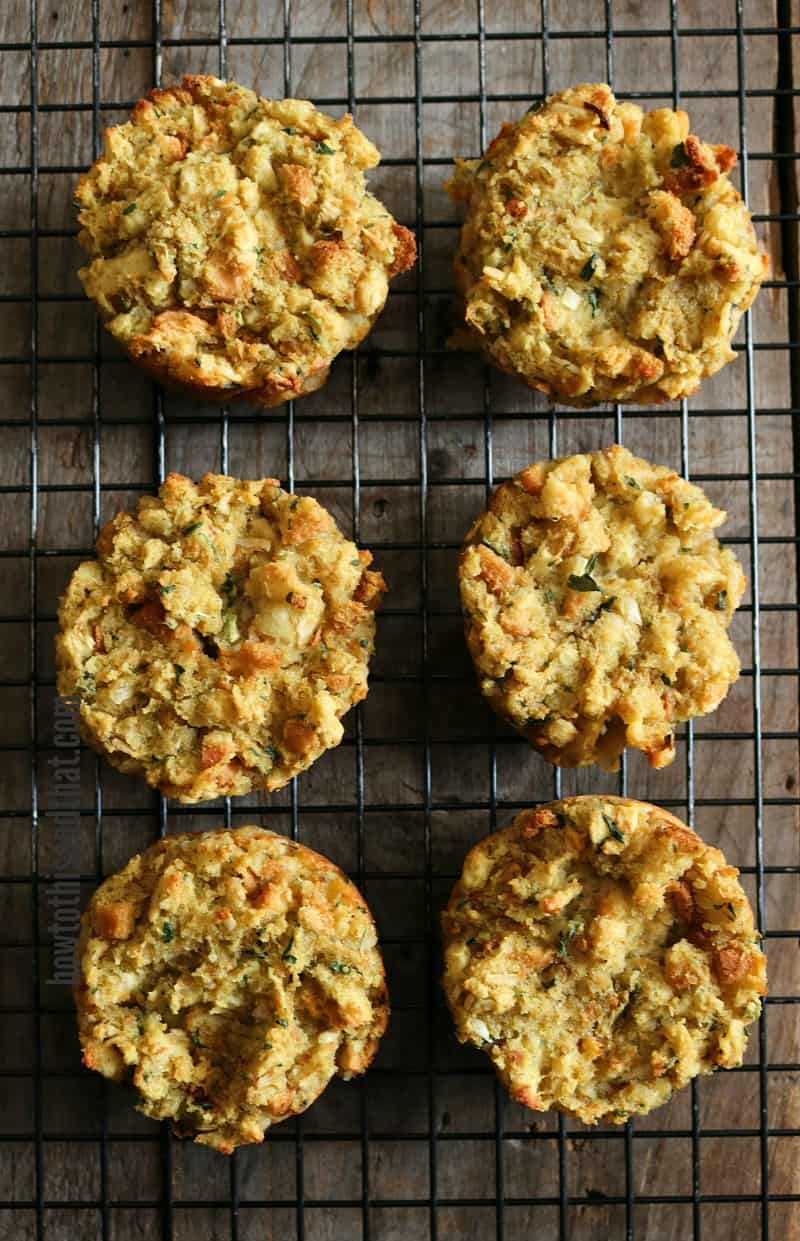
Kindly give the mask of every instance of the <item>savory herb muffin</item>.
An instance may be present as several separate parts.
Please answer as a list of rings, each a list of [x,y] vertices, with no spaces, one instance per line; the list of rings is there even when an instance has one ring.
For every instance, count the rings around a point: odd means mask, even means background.
[[[647,113],[634,103],[618,103],[607,84],[583,84],[553,96],[501,130],[481,160],[460,160],[447,189],[467,206],[467,214],[455,263],[456,286],[463,300],[464,324],[451,343],[481,351],[488,361],[560,402],[580,407],[608,401],[650,404],[683,398],[735,356],[730,344],[742,314],[752,303],[768,269],[768,259],[759,250],[750,215],[728,175],[737,158],[731,147],[706,144],[689,132],[689,118],[683,110],[658,109]]]
[[[625,745],[644,751],[652,767],[662,767],[673,761],[675,724],[714,710],[738,676],[739,660],[726,632],[745,587],[743,572],[733,553],[720,545],[712,532],[727,516],[712,506],[702,491],[666,467],[651,465],[616,444],[608,449],[528,466],[495,490],[489,506],[468,531],[458,568],[466,637],[483,692],[496,712],[520,732],[552,763],[568,767],[594,763],[615,771]]]
[[[651,804],[616,797],[580,796],[521,812],[510,826],[482,840],[469,852],[443,918],[445,953],[444,987],[460,1041],[473,1043],[487,1053],[514,1099],[537,1111],[554,1107],[590,1124],[600,1121],[621,1123],[662,1104],[692,1077],[740,1064],[746,1044],[746,1025],[758,1017],[766,987],[765,957],[759,949],[751,910],[734,867],[674,816]]]
[[[347,1079],[368,1069],[388,1021],[388,997],[373,919],[359,891],[332,862],[298,843],[253,826],[167,837],[137,856],[96,890],[82,919],[76,999],[84,1064],[114,1081],[131,1081],[139,1095],[139,1109],[151,1118],[172,1120],[179,1135],[229,1154],[240,1144],[262,1141],[267,1126],[308,1108],[335,1074]]]
[[[379,164],[379,153],[347,115],[337,122],[302,100],[265,100],[238,84],[207,76],[186,76],[181,86],[153,91],[136,105],[129,122],[106,130],[103,155],[80,180],[76,192],[82,244],[91,260],[78,274],[113,337],[157,379],[226,402],[242,397],[265,407],[314,391],[325,382],[331,362],[342,350],[353,349],[367,333],[386,302],[389,279],[414,264],[415,240],[366,189],[364,170]]]
[[[342,536],[329,513],[312,498],[285,493],[274,479],[246,481],[208,473],[198,485],[180,474],[170,474],[155,497],[142,497],[135,513],[119,513],[99,534],[96,560],[83,562],[74,573],[60,604],[56,649],[59,694],[78,699],[81,730],[86,740],[123,772],[139,772],[164,794],[186,803],[281,787],[342,738],[341,715],[365,696],[375,628],[374,611],[385,588],[382,575],[367,568],[373,557]]]

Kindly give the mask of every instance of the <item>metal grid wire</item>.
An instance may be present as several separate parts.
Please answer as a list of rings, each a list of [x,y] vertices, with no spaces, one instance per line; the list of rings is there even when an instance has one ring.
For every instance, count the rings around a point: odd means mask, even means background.
[[[770,1074],[785,1084],[800,1067],[794,1060],[771,1060],[768,1033],[796,1024],[797,994],[771,994],[743,1067],[725,1076],[725,1089],[744,1098],[748,1078],[758,1083],[742,1124],[717,1123],[700,1108],[705,1082],[685,1093],[689,1111],[656,1113],[655,1122],[593,1132],[549,1114],[537,1125],[508,1102],[482,1059],[460,1051],[442,1026],[436,922],[465,845],[535,798],[509,783],[504,754],[528,769],[532,761],[486,714],[466,731],[456,724],[460,699],[440,705],[469,682],[468,671],[441,665],[440,626],[458,624],[453,595],[442,603],[442,565],[451,573],[458,538],[442,536],[436,503],[468,477],[437,459],[438,424],[446,422],[460,444],[478,423],[483,468],[469,476],[471,513],[506,471],[495,472],[499,425],[520,435],[535,423],[544,452],[628,438],[646,420],[619,408],[592,413],[506,408],[491,376],[481,373],[479,406],[439,412],[431,395],[433,367],[443,358],[439,306],[450,292],[429,279],[426,253],[455,222],[430,207],[425,191],[450,160],[427,152],[423,55],[434,44],[476,48],[477,79],[468,90],[435,94],[435,102],[478,105],[480,146],[491,134],[498,105],[514,116],[532,99],[529,92],[493,93],[486,49],[523,38],[537,48],[541,94],[565,85],[551,63],[557,44],[602,39],[611,86],[621,41],[668,40],[670,80],[621,96],[671,104],[725,96],[735,114],[743,193],[755,160],[777,165],[778,210],[755,218],[779,240],[783,264],[762,295],[786,299],[785,338],[758,341],[749,315],[742,335],[744,399],[736,410],[696,402],[646,412],[652,433],[676,424],[682,472],[716,488],[744,491],[743,533],[726,539],[748,558],[753,600],[742,609],[746,726],[687,726],[679,784],[648,785],[649,794],[694,823],[704,810],[744,814],[753,828],[742,868],[769,951],[798,930],[768,924],[766,883],[774,878],[796,886],[799,866],[766,855],[765,818],[775,809],[797,818],[796,789],[765,784],[764,756],[774,744],[797,748],[798,728],[770,727],[763,717],[764,684],[776,677],[789,700],[797,695],[797,660],[761,664],[762,628],[796,616],[797,528],[772,532],[759,525],[758,495],[782,485],[797,514],[798,458],[779,469],[759,470],[758,418],[794,414],[800,399],[794,131],[791,6],[779,1],[774,25],[750,22],[742,0],[729,24],[682,27],[677,0],[665,6],[669,22],[616,29],[613,0],[597,0],[592,21],[582,28],[558,28],[547,0],[531,3],[525,31],[498,31],[490,0],[476,0],[472,26],[455,33],[432,26],[420,0],[404,33],[367,33],[349,0],[340,34],[295,33],[292,0],[284,0],[278,33],[238,35],[239,5],[219,0],[214,34],[182,39],[164,37],[164,0],[153,0],[151,36],[105,39],[100,0],[90,2],[91,38],[47,40],[41,30],[45,10],[31,0],[27,34],[0,44],[3,59],[20,54],[28,60],[30,100],[2,105],[5,118],[27,118],[28,156],[0,172],[29,186],[29,198],[0,239],[30,243],[30,290],[2,297],[11,313],[30,309],[30,335],[0,358],[7,376],[29,366],[28,478],[5,483],[1,496],[29,510],[29,551],[7,550],[2,623],[19,626],[27,593],[28,677],[15,664],[0,688],[26,695],[30,738],[2,745],[9,775],[2,825],[22,838],[30,798],[30,865],[6,864],[0,885],[11,928],[10,975],[32,968],[32,990],[2,1007],[7,1043],[16,1043],[0,1071],[4,1102],[0,1154],[7,1172],[0,1235],[11,1238],[246,1237],[349,1238],[650,1238],[730,1236],[745,1218],[751,1235],[776,1240],[799,1236],[797,1183],[771,1185],[777,1149],[796,1150],[800,1124],[775,1125]],[[355,66],[359,50],[380,43],[410,49],[413,92],[370,96],[370,105],[414,106],[413,152],[384,161],[414,178],[404,215],[419,237],[420,264],[392,301],[411,334],[400,348],[368,341],[359,356],[340,361],[338,395],[347,417],[309,399],[260,416],[283,441],[286,486],[350,501],[354,536],[419,583],[382,612],[374,694],[400,686],[415,708],[391,735],[372,735],[368,706],[359,708],[340,752],[346,772],[334,799],[301,780],[273,802],[180,809],[141,794],[86,754],[90,780],[81,815],[92,836],[94,868],[81,867],[87,888],[160,831],[258,818],[304,840],[323,819],[348,822],[354,847],[349,868],[381,917],[381,893],[407,893],[417,920],[406,932],[382,934],[395,995],[395,1055],[380,1059],[364,1082],[337,1093],[322,1125],[311,1114],[272,1130],[264,1148],[213,1162],[136,1117],[118,1093],[76,1068],[67,997],[46,986],[50,965],[43,906],[48,883],[42,765],[53,751],[45,714],[54,693],[49,649],[56,594],[75,558],[92,550],[73,537],[62,547],[46,534],[53,506],[89,502],[94,533],[118,496],[151,491],[172,467],[171,434],[176,427],[217,436],[213,468],[232,469],[234,432],[254,425],[253,414],[184,409],[149,387],[134,411],[110,420],[109,373],[129,370],[93,327],[89,350],[42,346],[42,314],[72,314],[80,295],[51,289],[41,245],[75,236],[72,225],[42,225],[45,178],[73,178],[80,166],[39,162],[43,119],[60,112],[68,126],[89,115],[95,154],[104,124],[135,102],[102,95],[102,58],[116,49],[146,49],[158,84],[167,52],[226,76],[234,49],[277,49],[286,95],[294,90],[293,57],[310,46],[345,52],[347,97],[315,100],[359,112]],[[736,49],[735,87],[681,90],[681,45],[725,36]],[[697,424],[739,414],[746,469],[695,473],[690,449]],[[89,54],[91,97],[77,104],[39,101],[39,60],[50,51]],[[702,748],[728,741],[752,745],[751,788],[709,797],[697,773]],[[153,478],[105,479],[102,457],[121,428],[153,427]],[[88,480],[40,475],[41,444],[55,423],[87,436]],[[406,363],[413,401],[406,412],[362,412],[364,390],[373,371],[392,358]],[[748,1184],[705,1189],[704,1142],[744,1141],[757,1168]],[[310,427],[349,443],[349,475],[298,469],[298,445]],[[361,446],[373,426],[409,432],[406,468],[364,473]],[[91,378],[81,414],[50,416],[53,383],[68,365],[89,367]],[[382,795],[370,775],[404,748],[416,757],[412,796]],[[746,45],[753,37],[775,40],[778,74],[770,88],[746,85]],[[372,499],[378,493],[411,508],[413,536],[375,537]],[[756,365],[761,351],[787,372],[787,402],[756,407]],[[763,98],[775,107],[775,150],[748,150],[748,108]],[[661,1188],[653,1169],[642,1176],[643,1153],[657,1138],[659,1159],[684,1150],[685,1182]],[[457,773],[479,763],[482,792],[440,792],[436,767],[445,746]],[[421,866],[391,851],[375,863],[374,836],[411,821]],[[119,1169],[145,1147],[158,1155],[144,1180],[124,1179]],[[778,553],[785,590],[761,591],[765,554]],[[538,772],[537,796],[559,795],[571,776]],[[574,1175],[582,1143],[590,1140],[596,1180]],[[648,796],[644,781],[624,765],[617,790]],[[458,1122],[460,1100],[479,1096],[486,1107]],[[78,1100],[65,1121],[51,1104],[73,1090]],[[394,1124],[404,1095],[417,1093],[405,1124]],[[471,834],[440,846],[466,815]],[[417,663],[406,669],[403,635],[411,634]],[[25,763],[22,798],[9,765]],[[23,1068],[10,1067],[21,1044],[31,1049]],[[23,424],[8,414],[3,435],[16,436]],[[341,1174],[320,1172],[320,1147]],[[273,30],[274,6],[262,6],[265,29]],[[70,1055],[59,1061],[52,1045],[64,1039]],[[29,910],[20,914],[19,891],[30,892]],[[278,1166],[284,1169],[288,1191],[278,1191]],[[21,1111],[10,1104],[16,1088],[23,1090]],[[597,788],[596,772],[580,788]]]

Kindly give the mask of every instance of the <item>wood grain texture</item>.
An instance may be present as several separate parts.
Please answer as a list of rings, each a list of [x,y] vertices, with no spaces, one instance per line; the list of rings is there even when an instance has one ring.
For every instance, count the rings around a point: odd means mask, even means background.
[[[37,1193],[32,1079],[34,1039],[41,1043],[42,1190],[46,1241],[154,1241],[167,1236],[163,1203],[172,1200],[174,1241],[286,1241],[297,1236],[300,1193],[306,1241],[357,1241],[364,1233],[360,1198],[368,1189],[370,1241],[422,1241],[431,1236],[430,1194],[442,1201],[435,1214],[438,1241],[557,1241],[560,1169],[568,1196],[585,1200],[566,1209],[570,1241],[626,1236],[624,1137],[571,1126],[560,1157],[556,1117],[529,1114],[503,1097],[477,1054],[456,1046],[437,986],[438,953],[425,942],[467,848],[517,805],[553,796],[553,770],[491,721],[474,688],[457,614],[456,545],[485,498],[488,470],[496,480],[549,453],[554,425],[558,452],[592,449],[613,440],[614,411],[589,415],[559,409],[554,424],[542,399],[466,356],[439,353],[448,328],[457,214],[441,188],[453,154],[469,155],[545,86],[539,3],[485,0],[486,41],[474,37],[478,7],[469,0],[422,0],[418,64],[412,0],[354,0],[352,64],[348,65],[346,1],[291,0],[292,44],[284,59],[282,6],[259,0],[226,0],[227,72],[264,93],[306,95],[338,114],[347,108],[350,67],[358,122],[394,162],[372,174],[373,186],[403,223],[416,225],[415,83],[420,83],[422,270],[403,277],[358,358],[340,358],[325,389],[297,404],[291,445],[287,411],[223,418],[171,395],[163,397],[165,466],[197,476],[226,462],[232,474],[281,476],[316,494],[347,530],[373,549],[392,589],[381,617],[372,690],[362,709],[364,821],[359,820],[353,717],[344,742],[298,781],[299,836],[359,876],[384,936],[395,1013],[375,1069],[363,1084],[335,1084],[306,1115],[230,1161],[173,1141],[171,1177],[161,1130],[132,1111],[129,1094],[75,1071],[78,1055],[68,994],[42,985],[43,1016],[13,1015],[0,1024],[2,1129],[17,1139],[0,1145],[2,1201],[31,1204]],[[31,721],[24,672],[32,657],[27,626],[29,501],[13,489],[30,484],[32,242],[26,236],[1,240],[0,292],[23,299],[0,304],[5,403],[0,503],[5,590],[0,727],[4,750],[0,874],[28,879],[36,862],[46,877],[55,857],[45,764],[52,735],[52,634],[57,598],[76,560],[90,549],[96,524],[152,488],[158,444],[155,392],[98,329],[77,285],[71,169],[89,162],[98,131],[153,85],[153,47],[124,45],[155,36],[150,3],[100,1],[100,34],[99,75],[101,110],[92,112],[92,49],[57,46],[92,39],[91,4],[39,1],[38,89],[38,416],[37,696]],[[720,709],[693,730],[694,824],[738,866],[756,866],[754,780],[763,779],[764,864],[776,868],[798,864],[798,640],[796,594],[794,483],[793,460],[788,290],[763,290],[751,317],[759,537],[762,746],[755,748],[752,611],[740,611],[733,628],[745,673]],[[747,192],[757,216],[780,212],[774,105],[778,39],[758,32],[744,37],[746,110],[740,119],[734,0],[681,0],[674,45],[667,0],[613,0],[613,83],[619,91],[646,92],[648,107],[671,102],[673,66],[696,133],[739,147],[742,118],[748,143]],[[637,1241],[682,1241],[693,1234],[692,1167],[697,1160],[700,1194],[760,1194],[762,1156],[774,1195],[800,1194],[800,1137],[773,1136],[761,1150],[759,1044],[752,1038],[744,1071],[715,1076],[634,1125],[630,1188],[636,1196],[689,1198],[682,1202],[635,1202],[631,1221]],[[742,355],[689,401],[685,461],[680,408],[624,412],[621,437],[633,451],[687,469],[730,514],[726,528],[753,582],[747,355]],[[81,771],[85,821],[74,851],[87,887],[157,836],[158,808],[150,792],[86,755]],[[605,5],[598,0],[550,0],[547,89],[606,76]],[[163,77],[220,69],[218,0],[162,0]],[[34,891],[28,881],[1,886],[4,1003],[30,1009]],[[652,773],[637,754],[628,763],[628,792],[687,811],[686,745],[671,768]],[[762,1236],[759,1203],[700,1203],[702,1241]],[[770,1128],[800,1126],[800,1072],[776,1067],[763,1076]],[[770,932],[800,925],[797,875],[768,872],[764,879],[763,927]],[[765,1063],[796,1066],[800,1056],[796,1007],[774,1005],[767,1010]],[[787,997],[799,991],[797,939],[776,936],[767,943],[772,994]],[[28,167],[31,116],[23,110],[0,115],[0,165]],[[5,51],[0,60],[0,103],[28,103],[32,62],[26,51]],[[285,790],[265,804],[254,797],[234,802],[233,819],[291,830],[291,794]],[[32,180],[27,171],[2,182],[0,228],[27,230]],[[30,34],[27,2],[10,0],[0,7],[0,39],[24,43]],[[42,816],[37,859],[30,847],[31,772],[27,746],[35,728]],[[800,1240],[799,1204],[776,1201],[769,1214],[772,1241]],[[1,1241],[37,1237],[36,1211],[0,1209]],[[616,791],[615,779],[588,770],[563,774],[563,792]],[[169,812],[169,830],[218,825],[222,806]],[[757,225],[781,280],[786,226],[766,219]],[[775,23],[774,2],[745,0],[745,24],[756,29]],[[427,572],[426,668],[421,614],[423,561]],[[425,815],[425,738],[430,741],[430,813]],[[95,832],[95,776],[102,794],[102,833]],[[498,1232],[498,1177],[509,1201]],[[482,56],[489,102],[478,102]],[[228,1204],[235,1186],[242,1206],[235,1222]],[[42,979],[50,971],[47,943],[39,950]],[[361,471],[357,505],[352,457]],[[691,1136],[694,1096],[700,1135]],[[426,352],[418,357],[418,313]],[[209,45],[171,46],[186,37]]]

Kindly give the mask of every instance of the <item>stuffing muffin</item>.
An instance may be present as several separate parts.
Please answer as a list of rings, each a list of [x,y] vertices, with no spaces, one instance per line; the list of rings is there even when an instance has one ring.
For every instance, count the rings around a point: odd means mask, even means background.
[[[368,569],[372,556],[343,537],[330,514],[313,499],[284,492],[274,478],[250,482],[208,473],[198,485],[180,474],[169,474],[157,497],[142,497],[135,513],[119,513],[99,534],[96,560],[83,562],[74,573],[60,604],[56,654],[59,694],[77,699],[82,736],[123,773],[140,773],[164,794],[185,803],[280,788],[342,738],[341,716],[365,695],[375,629],[374,611],[386,586],[380,573]]]
[[[759,249],[749,213],[728,175],[737,158],[731,147],[706,144],[689,132],[689,118],[683,110],[658,109],[647,113],[634,103],[618,103],[607,84],[583,84],[532,107],[518,123],[504,125],[481,160],[460,160],[447,188],[467,209],[455,266],[456,285],[463,302],[463,324],[451,340],[454,346],[479,350],[489,362],[562,403],[581,407],[603,402],[659,403],[685,397],[735,356],[730,344],[743,312],[751,305],[768,269],[768,259]]]
[[[485,838],[470,851],[443,918],[445,953],[444,987],[459,1039],[486,1051],[513,1099],[535,1110],[559,1109],[590,1125],[598,1121],[620,1123],[656,1108],[696,1075],[740,1064],[746,1044],[746,1025],[759,1017],[767,973],[748,901],[733,866],[673,815],[646,803],[615,797],[579,796],[520,813],[509,827]]]
[[[347,115],[337,122],[302,100],[265,100],[246,88],[208,76],[187,76],[180,87],[153,91],[136,105],[129,122],[106,129],[104,153],[78,183],[79,238],[91,261],[78,274],[113,337],[158,380],[225,403],[240,397],[266,407],[312,392],[325,382],[331,362],[342,350],[353,349],[368,332],[386,302],[389,279],[414,264],[415,239],[366,188],[364,170],[378,164],[379,153]]]
[[[82,919],[76,999],[84,1064],[115,1081],[131,1081],[139,1095],[138,1110],[155,1119],[172,1119],[177,1133],[229,1155],[240,1144],[261,1142],[269,1125],[305,1110],[320,1095],[334,1075],[348,1079],[367,1070],[388,1021],[388,998],[373,918],[358,890],[332,862],[298,843],[253,826],[166,837],[132,860],[96,890]]]
[[[615,771],[626,745],[643,751],[654,768],[673,761],[675,725],[715,709],[739,674],[739,660],[726,632],[746,584],[735,555],[720,545],[712,532],[727,516],[713,507],[700,489],[665,467],[651,465],[616,444],[607,449],[527,466],[494,492],[489,506],[467,533],[458,569],[466,638],[482,691],[496,712],[554,764],[569,767],[594,763]]]

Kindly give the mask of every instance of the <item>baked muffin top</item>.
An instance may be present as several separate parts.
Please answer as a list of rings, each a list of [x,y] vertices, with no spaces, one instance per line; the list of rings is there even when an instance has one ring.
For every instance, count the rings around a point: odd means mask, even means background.
[[[166,795],[187,803],[282,786],[342,738],[341,716],[367,693],[367,675],[375,628],[374,610],[385,587],[381,574],[367,568],[373,557],[342,536],[330,514],[312,498],[284,492],[275,479],[244,481],[210,473],[199,482],[171,473],[156,496],[142,497],[135,513],[120,513],[100,531],[96,559],[78,566],[61,601],[56,649],[59,694],[77,697],[83,736],[123,772],[138,772]]]
[[[302,100],[265,100],[246,88],[208,76],[186,76],[181,86],[153,91],[136,105],[130,121],[106,130],[103,155],[80,180],[77,190],[81,242],[91,259],[79,276],[113,336],[136,358],[165,379],[226,400],[244,394],[257,403],[272,405],[320,385],[334,356],[361,340],[386,300],[389,278],[415,261],[415,240],[367,190],[363,171],[379,163],[379,153],[347,115],[337,122]]]
[[[734,356],[730,343],[743,312],[752,302],[769,266],[756,241],[749,213],[727,175],[737,159],[731,147],[706,144],[690,133],[687,113],[663,108],[646,113],[634,103],[619,103],[606,84],[582,84],[535,105],[515,124],[505,124],[481,160],[459,160],[449,191],[468,206],[455,266],[456,283],[464,302],[464,325],[452,343],[481,350],[490,361],[560,402],[581,406],[607,401],[654,403],[683,398]]]
[[[568,767],[595,762],[614,771],[626,745],[643,750],[652,766],[661,767],[673,760],[675,724],[714,710],[738,676],[739,660],[726,632],[746,585],[738,561],[713,535],[726,513],[713,507],[699,487],[614,445],[605,450],[530,465],[499,487],[466,536],[458,570],[466,636],[482,690],[495,710],[530,740],[549,761]]]
[[[521,812],[509,827],[482,840],[469,852],[443,918],[445,949],[444,987],[460,1041],[473,1043],[488,1054],[514,1099],[538,1111],[555,1106],[587,1123],[624,1121],[659,1105],[695,1075],[740,1064],[746,1043],[746,1024],[758,1017],[766,986],[765,959],[758,947],[752,913],[735,868],[672,814],[646,803],[608,796],[580,796]]]
[[[388,1001],[374,924],[360,892],[330,861],[302,845],[254,826],[167,837],[133,859],[96,890],[82,919],[76,998],[84,1063],[112,1080],[133,1082],[142,1112],[156,1119],[173,1119],[178,1133],[228,1154],[241,1143],[261,1142],[266,1127],[308,1107],[336,1074],[346,1079],[367,1069],[388,1020]]]

